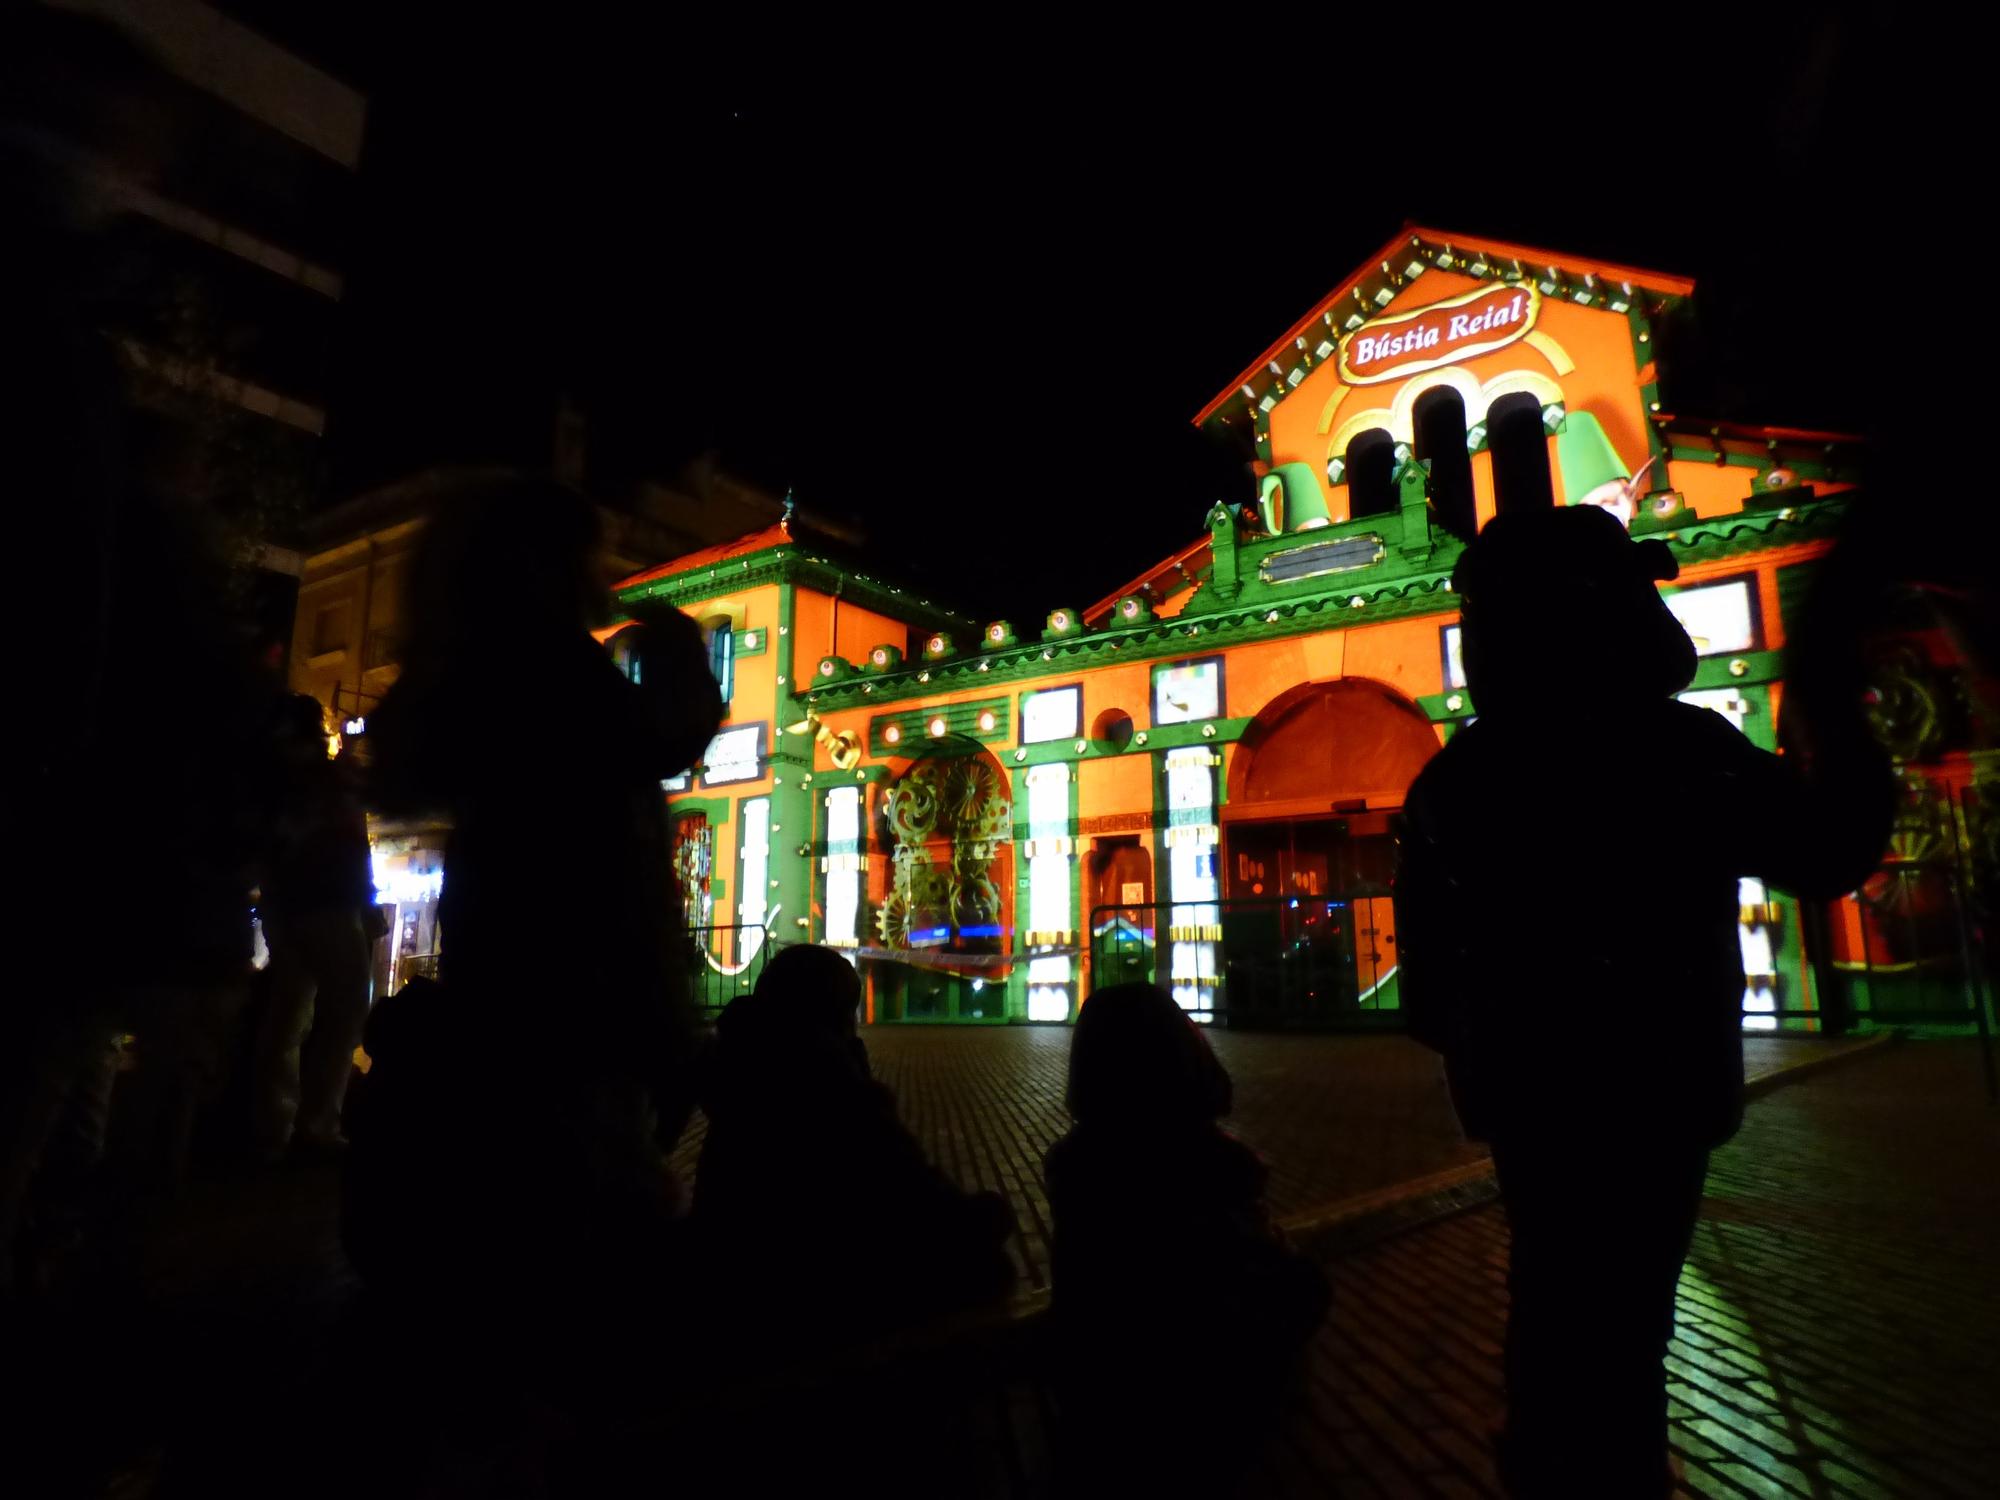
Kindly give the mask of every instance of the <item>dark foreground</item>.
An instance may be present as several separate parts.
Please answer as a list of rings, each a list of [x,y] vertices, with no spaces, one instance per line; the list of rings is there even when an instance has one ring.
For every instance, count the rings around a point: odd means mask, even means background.
[[[1725,1496],[1986,1496],[2000,1467],[2000,1292],[1999,1113],[1985,1106],[1971,1043],[1913,1042],[1860,1057],[1759,1099],[1740,1138],[1718,1154],[1682,1295],[1673,1428],[1691,1494]],[[208,1176],[161,1216],[135,1256],[84,1261],[65,1300],[21,1333],[41,1377],[13,1410],[23,1426],[12,1451],[60,1470],[22,1492],[164,1497],[252,1485],[270,1496],[322,1492],[317,1478],[369,1444],[368,1364],[352,1356],[364,1312],[334,1239],[335,1174],[325,1168]],[[1498,1421],[1505,1222],[1489,1203],[1393,1235],[1321,1235],[1337,1289],[1334,1318],[1313,1347],[1309,1382],[1253,1465],[1249,1494],[1468,1495],[1495,1493],[1487,1436]],[[1041,1494],[1048,1489],[1051,1416],[1033,1377],[1033,1322],[983,1327],[929,1347],[897,1346],[863,1369],[774,1369],[769,1390],[686,1388],[617,1444],[618,1489],[645,1475],[663,1495],[732,1411],[780,1446],[813,1406],[849,1439],[817,1446],[813,1466],[835,1490],[902,1487],[926,1494]],[[1238,1128],[1271,1160],[1274,1207],[1295,1217],[1452,1168],[1476,1172],[1478,1152],[1458,1139],[1427,1056],[1399,1039],[1218,1037],[1239,1085]],[[898,1089],[911,1125],[961,1182],[1006,1190],[1017,1210],[1030,1311],[1047,1262],[1039,1154],[1061,1128],[1062,1033],[1042,1030],[959,1033],[907,1030],[871,1034],[879,1072]],[[455,1440],[425,1481],[428,1493],[536,1493],[553,1448],[575,1472],[577,1438],[560,1423],[484,1422],[439,1402]],[[1752,1043],[1753,1073],[1815,1054],[1812,1044]],[[1185,1419],[1199,1421],[1202,1393],[1190,1392]]]

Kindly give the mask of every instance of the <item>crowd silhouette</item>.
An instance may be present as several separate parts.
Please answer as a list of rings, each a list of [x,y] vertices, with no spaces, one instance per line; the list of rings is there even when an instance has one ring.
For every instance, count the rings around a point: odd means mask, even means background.
[[[103,1374],[73,1326],[33,1321],[85,1230],[118,1245],[185,1179],[201,1121],[235,1098],[234,1148],[259,1163],[341,1159],[343,1244],[371,1309],[321,1423],[339,1430],[298,1493],[586,1493],[592,1457],[661,1404],[1005,1305],[1017,1289],[1007,1201],[956,1187],[904,1126],[860,1039],[857,970],[832,949],[787,945],[703,1035],[660,784],[695,762],[723,713],[698,629],[675,609],[646,615],[628,637],[641,670],[622,673],[590,633],[608,617],[593,509],[578,492],[533,474],[470,471],[440,477],[410,582],[403,674],[369,721],[374,757],[364,786],[329,756],[318,702],[291,697],[228,603],[227,559],[202,515],[138,481],[125,453],[115,375],[92,336],[92,212],[35,132],[13,119],[0,138],[6,193],[33,209],[0,244],[0,426],[25,494],[23,555],[76,561],[7,591],[6,639],[64,645],[26,654],[25,729],[4,742],[9,847],[38,854],[46,887],[91,898],[8,905],[9,1045],[0,1052],[0,1294],[9,1320],[73,1382]],[[1477,722],[1447,745],[1412,787],[1397,901],[1410,1029],[1442,1056],[1466,1132],[1491,1144],[1512,1237],[1502,1472],[1518,1496],[1647,1496],[1666,1488],[1664,1353],[1709,1156],[1743,1111],[1736,879],[1751,875],[1811,898],[1852,888],[1887,836],[1892,782],[1860,714],[1859,626],[1886,563],[1863,542],[1837,548],[1792,646],[1780,758],[1674,697],[1693,675],[1694,649],[1658,598],[1672,558],[1588,507],[1500,514],[1466,550],[1455,577]],[[1070,1041],[1067,1134],[1047,1155],[1055,1288],[1043,1359],[1060,1420],[1059,1482],[1078,1494],[1227,1493],[1338,1292],[1273,1226],[1259,1158],[1224,1129],[1232,1083],[1204,1035],[1160,988],[1120,984],[1087,997]],[[441,972],[370,1002],[374,906],[362,807],[449,823]],[[715,1473],[832,1471],[858,1396],[816,1414],[765,1413],[727,1432],[794,1452],[724,1452]],[[1554,972],[1519,968],[1516,891],[1557,893],[1575,944]],[[587,941],[548,941],[550,882],[588,873],[595,911]],[[1543,701],[1554,639],[1593,727],[1583,743]],[[86,1416],[41,1435],[71,1479],[90,1472]],[[461,1462],[473,1423],[508,1430],[500,1471]],[[168,638],[183,666],[170,676],[129,670],[134,641]],[[692,1185],[668,1165],[698,1107],[707,1129]],[[1712,834],[1670,838],[1680,807],[1697,803]],[[271,951],[259,989],[249,981],[255,922]],[[158,1494],[202,1493],[200,1476],[168,1472]],[[1967,639],[1991,643],[1991,615],[1967,607]]]

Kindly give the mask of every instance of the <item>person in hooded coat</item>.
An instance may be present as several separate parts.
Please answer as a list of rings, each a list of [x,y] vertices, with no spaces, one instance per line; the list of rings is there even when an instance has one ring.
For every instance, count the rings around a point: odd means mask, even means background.
[[[1582,507],[1500,514],[1465,551],[1452,582],[1463,603],[1463,659],[1477,717],[1431,760],[1410,790],[1396,891],[1403,1002],[1413,1034],[1440,1053],[1465,1131],[1490,1143],[1511,1233],[1502,1473],[1516,1495],[1657,1493],[1668,1483],[1664,1368],[1678,1275],[1692,1240],[1709,1153],[1736,1132],[1743,1110],[1738,877],[1754,876],[1807,898],[1830,898],[1854,887],[1875,866],[1888,832],[1893,786],[1862,721],[1856,612],[1827,591],[1794,640],[1782,759],[1757,748],[1719,713],[1676,701],[1695,673],[1696,651],[1655,588],[1678,571],[1664,542],[1634,542],[1606,511]]]

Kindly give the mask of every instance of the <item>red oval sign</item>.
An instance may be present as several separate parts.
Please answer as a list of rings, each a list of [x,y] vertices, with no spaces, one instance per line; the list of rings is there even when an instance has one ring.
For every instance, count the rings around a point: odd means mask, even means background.
[[[1339,348],[1339,374],[1349,384],[1377,383],[1415,374],[1500,348],[1522,337],[1535,325],[1541,297],[1536,287],[1523,283],[1492,285],[1455,298],[1369,322],[1344,337]]]

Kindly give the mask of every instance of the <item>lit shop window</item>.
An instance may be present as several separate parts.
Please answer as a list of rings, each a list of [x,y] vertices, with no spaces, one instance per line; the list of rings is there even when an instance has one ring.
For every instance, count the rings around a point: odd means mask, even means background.
[[[757,723],[723,730],[711,740],[703,756],[702,782],[710,787],[756,780],[762,773],[762,760],[765,753],[765,724]]]
[[[390,854],[379,844],[370,844],[371,875],[377,903],[411,904],[434,903],[440,899],[444,875],[441,866],[425,867],[425,860]]]
[[[1754,650],[1757,645],[1757,617],[1751,579],[1740,578],[1727,581],[1697,586],[1664,593],[1664,602],[1692,639],[1698,655],[1705,656]]]
[[[770,798],[744,799],[739,805],[740,823],[740,882],[737,911],[739,925],[737,962],[748,962],[763,945],[769,912],[767,905],[769,877]]]
[[[1206,720],[1219,716],[1222,710],[1222,663],[1220,658],[1210,658],[1155,667],[1153,681],[1153,723],[1161,726]]]
[[[1215,768],[1220,759],[1204,747],[1170,751],[1165,759],[1168,811],[1165,839],[1168,853],[1170,984],[1173,999],[1199,1023],[1213,1020],[1221,932],[1218,900]]]
[[[1076,936],[1070,926],[1073,897],[1074,863],[1070,823],[1070,767],[1064,763],[1036,766],[1027,773],[1028,807],[1028,836],[1023,850],[1029,874],[1029,909],[1025,942],[1032,956],[1028,966],[1028,1019],[1038,1021],[1064,1021],[1071,1015],[1073,970],[1071,954],[1040,952],[1036,950],[1072,947]]]
[[[831,947],[852,948],[859,945],[863,883],[866,857],[862,852],[862,790],[858,785],[835,788],[825,796],[826,853],[823,858],[825,877],[825,943]]]
[[[1079,735],[1081,722],[1080,687],[1070,686],[1026,693],[1021,700],[1020,743],[1027,744],[1076,739]]]

